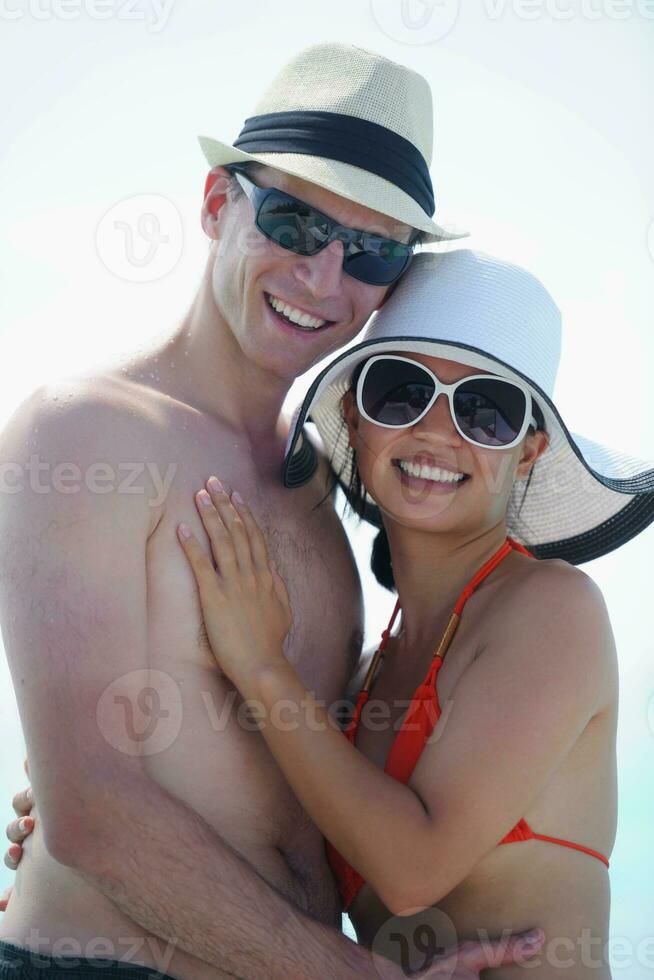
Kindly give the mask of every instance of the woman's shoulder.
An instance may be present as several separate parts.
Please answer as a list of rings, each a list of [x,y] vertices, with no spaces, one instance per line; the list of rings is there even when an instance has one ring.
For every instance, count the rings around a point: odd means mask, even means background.
[[[541,608],[545,606],[554,607],[559,610],[574,608],[577,614],[600,614],[606,611],[606,605],[602,591],[595,581],[580,568],[560,559],[534,559],[518,554],[517,558],[505,597],[507,603],[525,603]]]
[[[598,682],[596,694],[602,703],[611,698],[615,683],[617,657],[614,638],[607,607],[602,591],[593,578],[579,568],[559,559],[534,560],[520,555],[522,561],[515,564],[502,595],[502,615],[494,618],[493,643],[512,647],[522,662],[545,658],[550,667],[574,683],[580,683],[583,677],[594,676]]]
[[[534,629],[543,628],[550,638],[558,631],[569,637],[574,633],[580,636],[587,632],[610,631],[609,615],[602,591],[593,578],[578,567],[559,559],[533,559],[517,554],[519,561],[515,563],[502,592],[502,606],[506,613],[501,619],[507,623],[532,624]]]

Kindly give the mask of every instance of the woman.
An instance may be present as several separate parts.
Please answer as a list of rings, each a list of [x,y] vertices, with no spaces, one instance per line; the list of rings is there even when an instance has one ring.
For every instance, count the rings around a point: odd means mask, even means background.
[[[383,526],[372,556],[379,579],[397,589],[401,623],[369,670],[346,740],[311,702],[281,647],[292,616],[282,581],[268,569],[264,539],[241,501],[215,491],[198,504],[213,543],[218,575],[202,555],[196,540],[180,538],[200,584],[208,630],[218,662],[245,696],[262,705],[262,734],[308,813],[329,839],[331,863],[360,940],[370,944],[390,915],[437,906],[463,939],[541,925],[552,945],[535,975],[610,976],[604,954],[609,916],[608,860],[615,839],[617,684],[615,645],[603,598],[592,580],[574,566],[616,548],[652,521],[654,480],[644,467],[569,434],[551,400],[560,353],[560,313],[544,288],[528,272],[463,249],[443,255],[421,254],[358,346],[335,359],[313,385],[302,407],[289,444],[287,483],[300,480],[292,461],[304,421],[310,413],[351,501],[360,513]],[[437,400],[437,384],[449,385],[469,379]],[[411,917],[404,922],[409,940],[420,935]]]
[[[551,399],[560,351],[560,314],[544,287],[523,269],[463,249],[443,255],[421,254],[360,344],[333,360],[315,381],[300,410],[288,443],[286,485],[296,485],[309,475],[311,455],[301,443],[302,426],[310,412],[352,506],[381,529],[373,550],[373,567],[381,583],[399,592],[395,610],[375,656],[362,664],[352,688],[360,693],[344,738],[322,706],[313,701],[282,649],[293,618],[284,584],[270,561],[261,531],[241,498],[213,481],[196,498],[217,567],[184,524],[178,538],[197,578],[208,636],[219,665],[254,708],[263,736],[303,806],[326,836],[331,865],[360,940],[410,967],[422,966],[429,954],[453,941],[541,926],[547,935],[544,953],[529,967],[534,977],[610,978],[605,952],[609,917],[608,863],[616,827],[617,664],[612,632],[600,590],[574,565],[606,553],[636,534],[654,519],[654,475],[641,464],[569,434]],[[490,977],[514,976],[516,966],[489,970]]]

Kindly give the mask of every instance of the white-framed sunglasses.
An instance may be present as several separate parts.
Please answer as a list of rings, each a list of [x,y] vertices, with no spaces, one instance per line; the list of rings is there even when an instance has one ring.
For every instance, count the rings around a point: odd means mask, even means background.
[[[447,396],[454,425],[462,437],[473,445],[487,449],[509,449],[521,441],[530,426],[539,427],[534,417],[532,396],[526,385],[494,375],[484,374],[470,375],[451,384],[443,384],[430,369],[420,362],[394,354],[379,354],[367,360],[357,381],[356,398],[359,411],[368,421],[386,428],[404,428],[417,424],[430,410],[441,393]]]

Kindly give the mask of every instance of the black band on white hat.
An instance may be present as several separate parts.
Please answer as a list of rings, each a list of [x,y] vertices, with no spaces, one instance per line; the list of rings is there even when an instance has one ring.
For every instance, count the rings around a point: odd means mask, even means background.
[[[247,153],[284,152],[316,156],[336,160],[361,168],[390,182],[412,197],[430,218],[435,212],[434,192],[426,161],[415,145],[388,128],[361,118],[339,113],[300,110],[259,115],[247,119],[233,146]]]

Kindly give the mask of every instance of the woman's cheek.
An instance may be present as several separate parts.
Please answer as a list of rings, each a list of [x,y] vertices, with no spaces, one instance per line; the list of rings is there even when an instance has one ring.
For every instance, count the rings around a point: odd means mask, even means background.
[[[491,508],[499,517],[504,513],[515,479],[518,457],[514,452],[506,451],[488,451],[477,454],[475,476],[480,490],[491,498]]]

